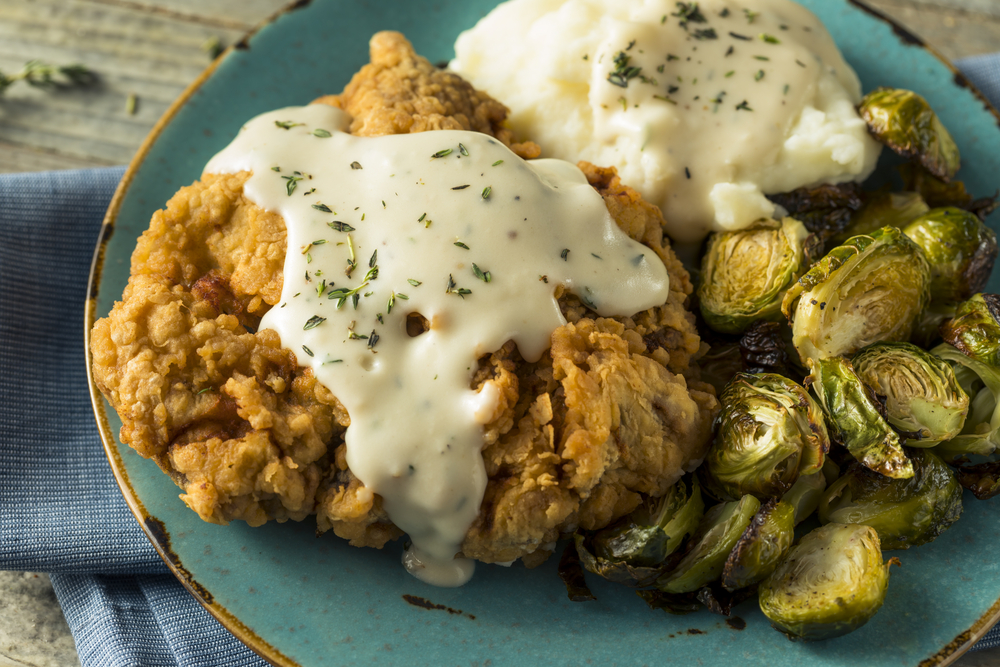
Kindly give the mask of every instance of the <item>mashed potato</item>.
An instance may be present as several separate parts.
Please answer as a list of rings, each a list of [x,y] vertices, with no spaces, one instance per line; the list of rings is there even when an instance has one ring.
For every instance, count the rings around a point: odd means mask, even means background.
[[[813,185],[865,179],[874,169],[880,149],[853,108],[861,96],[859,82],[817,17],[789,0],[709,0],[691,4],[662,0],[622,4],[614,0],[510,0],[459,37],[451,68],[511,107],[511,129],[544,145],[547,156],[611,165],[648,200],[661,206],[672,239],[693,243],[713,230],[737,229],[775,213],[775,206],[764,196]]]

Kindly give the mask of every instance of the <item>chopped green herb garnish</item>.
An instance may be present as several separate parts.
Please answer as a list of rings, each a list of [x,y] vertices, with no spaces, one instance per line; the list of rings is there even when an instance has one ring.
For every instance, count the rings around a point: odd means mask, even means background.
[[[483,189],[481,197],[485,200],[489,198],[491,194],[492,190],[491,186],[488,186]]]
[[[314,357],[314,354],[311,349],[304,345],[301,346],[303,350],[308,356],[313,357]]]
[[[736,106],[736,110],[740,110],[753,111],[753,109],[749,107],[747,100],[743,100],[741,103]]]
[[[332,211],[327,205],[320,203],[312,204],[312,208],[324,212],[328,213],[332,213]]]
[[[454,241],[454,245],[467,250],[470,248],[466,244],[460,241],[456,241],[455,243]]]
[[[422,222],[426,217],[426,212],[425,212],[418,218],[418,222]]]
[[[765,74],[764,70],[758,70],[754,76],[755,81],[759,81],[764,78]]]
[[[432,154],[431,158],[441,158],[451,154],[453,151],[453,149],[449,148],[448,149],[444,149]]]
[[[459,147],[460,154],[464,156],[468,156],[469,154],[466,148],[463,144],[459,143],[458,147]]]
[[[410,278],[412,279],[407,279],[407,282],[412,286],[418,286],[422,284],[422,281],[420,281]]]
[[[570,251],[569,249],[563,249],[560,254],[561,259],[565,260],[563,261],[568,261],[568,255]]]
[[[293,127],[298,126],[304,125],[304,123],[297,123],[293,121],[289,120],[290,121],[275,121],[275,125],[280,128],[288,130]]]
[[[318,326],[327,320],[325,318],[314,314],[304,325],[302,330],[310,330]]]
[[[367,347],[370,349],[373,349],[377,343],[380,337],[374,330],[369,334]]]
[[[629,81],[639,75],[641,71],[641,67],[629,66],[630,56],[626,55],[624,51],[620,51],[614,58],[615,69],[607,76],[607,81],[615,85],[626,89]]]
[[[359,162],[355,161],[350,164],[350,168],[353,170],[359,170],[363,169],[362,165]]]
[[[313,130],[312,134],[317,137],[322,138],[328,138],[332,136],[330,132],[322,128],[318,128]]]
[[[505,161],[501,159],[500,159],[496,161],[490,166],[497,166],[503,163]]]
[[[355,231],[355,228],[347,223],[339,221],[334,221],[326,224],[336,231],[341,232],[350,232]]]
[[[472,268],[474,275],[479,279],[487,283],[491,282],[491,273],[488,271],[483,272],[477,264],[473,263]]]
[[[754,12],[748,9],[743,10],[749,24],[752,24],[754,21],[760,14],[759,12]]]
[[[291,196],[295,190],[298,182],[302,180],[301,176],[291,175],[293,176],[282,176],[282,178],[287,180],[286,187],[287,195]]]
[[[464,185],[457,186],[450,189],[455,190],[463,190],[471,186],[468,184]]]
[[[781,42],[777,38],[772,36],[765,33],[761,33],[758,38],[767,43],[772,44],[778,44]]]
[[[373,253],[370,259],[369,263],[369,267],[374,269],[377,263],[377,248]]]
[[[271,168],[271,170],[276,172],[280,172],[280,166],[275,166]]]
[[[754,56],[755,59],[761,61],[769,61],[770,59],[769,57],[757,55],[758,56]]]

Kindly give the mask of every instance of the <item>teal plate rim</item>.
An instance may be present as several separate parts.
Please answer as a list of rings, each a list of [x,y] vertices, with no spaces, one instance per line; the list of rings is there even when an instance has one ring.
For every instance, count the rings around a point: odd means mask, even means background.
[[[108,298],[108,290],[101,292],[102,280],[111,271],[121,272],[123,250],[111,246],[115,230],[120,227],[144,229],[151,213],[162,205],[166,198],[154,199],[143,196],[144,181],[157,178],[158,171],[171,163],[171,150],[175,156],[186,145],[177,146],[174,135],[169,143],[165,138],[176,124],[183,124],[177,119],[194,106],[201,111],[212,106],[211,91],[206,91],[207,85],[218,73],[238,81],[247,56],[252,57],[262,39],[271,40],[271,44],[295,38],[295,29],[302,27],[310,14],[337,13],[330,9],[335,6],[347,6],[356,13],[379,13],[375,5],[362,0],[298,0],[275,14],[218,57],[185,91],[169,108],[150,133],[131,162],[116,191],[107,211],[91,265],[85,314],[84,333],[87,355],[89,391],[103,446],[117,482],[129,507],[152,544],[169,568],[191,594],[224,626],[268,662],[285,667],[326,664],[343,664],[350,655],[340,654],[327,660],[315,657],[324,653],[299,651],[295,641],[289,641],[286,628],[278,629],[281,623],[260,622],[267,614],[255,614],[253,620],[245,622],[242,612],[238,615],[231,610],[233,599],[221,594],[217,582],[229,572],[210,556],[211,542],[204,547],[204,557],[187,548],[187,541],[195,541],[194,534],[202,530],[213,539],[244,541],[241,551],[246,552],[246,543],[255,548],[281,550],[273,545],[262,547],[255,538],[276,528],[273,523],[262,529],[248,529],[244,526],[223,528],[231,532],[223,534],[205,526],[198,526],[198,519],[184,518],[184,513],[194,516],[176,497],[176,488],[159,471],[153,462],[140,459],[132,450],[119,443],[114,425],[118,419],[96,387],[90,369],[90,331],[97,317],[105,314],[114,297]],[[841,0],[821,5],[824,0],[804,0],[804,4],[817,13],[848,13],[851,19],[858,19],[849,9],[862,12],[886,29],[879,33],[883,38],[889,30],[896,41],[883,44],[886,50],[898,56],[911,47],[918,47],[926,58],[917,58],[919,66],[932,71],[943,66],[950,77],[950,86],[966,91],[982,104],[982,114],[992,117],[993,125],[1000,126],[1000,115],[957,69],[942,56],[902,26],[858,0]],[[631,616],[635,612],[634,618],[645,627],[657,623],[663,624],[661,640],[671,639],[679,642],[682,636],[687,643],[676,647],[682,649],[677,657],[708,648],[723,652],[718,654],[720,661],[725,653],[737,657],[739,653],[729,653],[740,648],[738,624],[730,624],[730,635],[713,634],[713,645],[696,644],[706,632],[689,626],[711,624],[724,629],[719,617],[693,616],[691,622],[682,617],[678,621],[664,620],[662,614],[648,610],[637,600],[625,607],[619,591],[609,589],[597,581],[595,589],[602,599],[611,598],[609,610],[614,613],[602,615],[597,621],[602,622],[618,614]],[[396,555],[373,551],[379,555],[369,558],[374,565],[366,574],[374,581],[394,590],[415,590],[422,595],[402,594],[410,607],[402,607],[413,614],[443,611],[445,619],[476,623],[476,615],[464,612],[456,607],[466,605],[462,591],[480,589],[475,583],[448,593],[415,583],[405,575],[399,576],[400,567],[392,562]],[[896,664],[926,667],[950,664],[986,633],[1000,618],[1000,587],[994,595],[979,606],[970,620],[957,627],[943,630],[949,633],[932,648],[916,655],[905,655],[902,662],[888,661],[867,664]],[[768,658],[768,664],[792,666],[805,656],[818,660],[824,651],[814,649],[783,652]],[[426,661],[433,653],[391,653],[390,644],[385,643],[385,655],[362,651],[350,659],[356,661],[375,657],[391,663],[412,659],[421,654]],[[544,633],[526,644],[527,650],[515,653],[525,658],[532,657],[543,662],[554,662],[552,654],[545,651],[543,644],[553,641]],[[489,641],[498,642],[486,648],[493,653],[482,653],[481,648],[462,650],[469,642],[464,640],[453,647],[465,657],[479,657],[505,654],[498,646],[506,646],[498,634]],[[196,157],[179,159],[180,164],[173,170],[192,179],[198,177],[204,160]],[[359,562],[351,551],[361,553],[358,549],[342,550],[332,556],[334,564],[348,564],[347,572],[352,576],[351,568],[365,568],[368,564]],[[504,578],[506,573],[497,574],[494,567],[488,572],[475,575],[480,579],[488,579],[487,586],[494,594],[510,585]],[[232,134],[247,117],[270,107],[266,105],[260,109],[223,123],[214,121],[219,128]],[[529,586],[548,586],[552,581],[540,579],[536,571],[521,570],[514,576],[527,578]],[[557,601],[549,589],[542,603],[557,611],[566,606],[566,601]],[[624,650],[620,655],[624,662],[643,662],[641,655]],[[474,9],[462,15],[468,27],[484,12]],[[505,614],[516,613],[518,605],[507,600],[498,603]],[[776,650],[786,643],[778,634],[768,630],[773,641],[764,644],[773,644]],[[158,186],[171,192],[179,186],[168,177]],[[308,95],[289,100],[283,104],[300,104],[319,95]],[[461,633],[466,631],[454,624],[438,623],[449,632]],[[865,74],[842,43],[846,56],[865,80]],[[986,571],[993,573],[1000,571],[1000,561],[987,563]],[[296,24],[281,25],[293,15],[300,15]],[[475,5],[484,7],[495,4],[495,0],[482,0]],[[424,595],[450,603],[445,605],[429,602]],[[567,634],[578,643],[582,637],[570,629]],[[180,506],[180,511],[163,507],[166,501]],[[336,90],[341,86],[330,86],[325,90],[321,85],[318,89],[321,93]],[[135,217],[134,210],[149,212],[144,219]],[[995,275],[990,286],[995,292],[1000,279]],[[403,25],[387,26],[407,33],[405,20]],[[418,52],[431,53],[414,39]],[[439,30],[431,30],[431,39],[440,39]],[[365,610],[379,618],[377,606]],[[442,52],[448,55],[454,33]],[[1000,132],[993,140],[993,144],[1000,149]],[[173,496],[162,487],[164,480],[174,492]],[[248,566],[249,571],[259,571],[260,563]],[[312,37],[322,36],[325,32],[316,28]],[[363,34],[364,50],[366,54],[368,34]],[[429,621],[416,615],[422,625],[430,625]],[[565,627],[566,619],[560,619],[554,624]],[[561,584],[555,579],[556,593],[561,592]],[[990,222],[995,229],[998,225],[996,215]],[[109,258],[117,261],[117,266],[108,266]],[[229,558],[232,554],[224,552],[218,558]],[[350,643],[352,637],[348,636],[339,643]],[[570,611],[570,619],[579,620],[577,615]],[[895,553],[909,558],[909,551]],[[847,658],[851,653],[847,651],[837,653]],[[573,660],[564,654],[560,662]],[[849,637],[859,637],[866,629],[862,630]],[[981,545],[990,544],[988,539],[979,541]],[[203,134],[210,138],[212,133],[206,129]],[[453,651],[442,655],[457,657]],[[386,616],[392,616],[397,611],[387,611]],[[520,623],[513,623],[508,629],[518,627]],[[850,664],[821,661],[825,664]],[[325,560],[332,557],[323,551]],[[941,72],[936,73],[937,80],[942,78]],[[276,530],[289,529],[287,524]],[[966,543],[972,541],[969,536],[965,536]],[[934,543],[941,547],[943,539]],[[124,216],[130,217],[123,226]],[[295,594],[304,590],[300,585]],[[462,0],[452,0],[452,6]],[[347,76],[356,69],[350,67]],[[210,148],[208,156],[217,149]],[[166,147],[167,143],[173,144],[174,148]],[[386,573],[386,566],[394,569]],[[875,624],[884,611],[870,625]],[[272,554],[271,561],[279,560]],[[516,638],[516,632],[507,639]],[[617,629],[610,634],[619,635]],[[732,645],[733,636],[738,640]],[[970,504],[966,493],[966,505]],[[439,6],[432,11],[441,11]],[[124,271],[127,278],[127,263]],[[480,611],[481,618],[487,615]],[[891,626],[886,633],[891,635]],[[400,632],[401,625],[394,630]],[[821,643],[812,647],[823,647]],[[964,109],[968,111],[967,100]],[[448,36],[447,29],[442,34]]]

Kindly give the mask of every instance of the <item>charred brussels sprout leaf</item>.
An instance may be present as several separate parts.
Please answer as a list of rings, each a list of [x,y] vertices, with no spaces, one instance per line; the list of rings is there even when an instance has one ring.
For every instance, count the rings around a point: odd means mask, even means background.
[[[794,218],[802,222],[808,231],[817,235],[819,241],[823,242],[843,231],[862,204],[861,190],[859,184],[852,182],[837,184],[825,184],[814,187],[801,188],[787,193],[768,195],[769,199],[781,206]]]
[[[773,573],[759,585],[760,608],[775,627],[793,639],[809,641],[827,639],[846,634],[864,625],[882,606],[887,590],[890,566],[896,559],[883,563],[878,536],[875,530],[867,526],[831,523],[811,531],[795,545]]]
[[[651,501],[629,516],[627,520],[615,526],[599,531],[588,540],[581,533],[573,536],[580,559],[586,570],[612,581],[638,587],[649,585],[668,568],[667,558],[683,544],[684,538],[694,532],[704,512],[704,505],[697,482],[693,480],[691,495],[687,496],[687,489],[684,481],[679,481],[662,497]]]
[[[783,335],[783,330],[787,330],[781,322],[758,321],[751,324],[739,341],[740,354],[743,365],[743,372],[752,373],[776,373],[791,378],[791,367],[788,351],[788,346]]]
[[[730,554],[722,570],[721,579],[722,586],[727,590],[734,591],[758,583],[772,572],[790,548],[794,538],[794,506],[785,502],[779,502],[772,498],[756,514]]]
[[[785,290],[805,271],[806,259],[803,246],[809,234],[801,223],[791,218],[786,218],[782,221],[762,220],[747,229],[713,234],[702,262],[701,282],[698,291],[702,316],[710,327],[723,333],[738,333],[744,331],[752,322],[763,319],[775,320],[781,317],[780,306]]]
[[[778,374],[740,374],[727,387],[720,398],[723,408],[718,419],[717,435],[701,469],[709,491],[723,499],[734,500],[746,494],[751,494],[761,499],[780,496],[792,486],[799,475],[821,470],[825,453],[829,450],[829,441],[821,409],[801,385]]]
[[[950,461],[967,454],[988,455],[993,453],[1000,444],[1000,368],[976,360],[964,354],[951,345],[944,343],[933,349],[932,354],[951,363],[958,383],[971,399],[964,427],[957,436],[935,447],[934,451],[946,460]]]
[[[934,177],[919,165],[910,163],[900,165],[899,170],[904,182],[906,190],[918,192],[930,208],[954,206],[972,212],[983,221],[998,207],[997,195],[978,199],[969,194],[961,181],[952,181],[948,183]]]
[[[892,193],[888,192],[877,192],[867,196],[864,206],[854,214],[845,232],[834,239],[841,242],[852,236],[869,234],[885,226],[901,228],[928,212],[930,208],[919,194],[915,192]]]
[[[803,360],[852,354],[862,347],[878,341],[909,339],[914,323],[929,301],[930,269],[923,252],[897,228],[885,227],[869,235],[855,236],[831,251],[786,292],[782,310],[792,323],[793,342]]]
[[[705,608],[713,613],[729,617],[733,607],[756,594],[756,589],[745,589],[731,592],[714,585],[704,587],[695,592],[679,594],[670,594],[657,590],[641,590],[636,592],[647,604],[652,609],[659,609],[675,615],[682,615],[698,611]]]
[[[984,463],[959,465],[957,469],[957,476],[961,486],[968,489],[975,495],[977,499],[984,500],[990,499],[1000,493],[1000,462],[993,461]]]
[[[879,88],[863,98],[858,108],[859,113],[868,125],[870,134],[878,141],[905,158],[918,163],[934,176],[948,182],[960,168],[960,155],[954,140],[924,98],[911,91],[897,89]]]
[[[708,330],[702,339],[711,346],[708,352],[697,361],[701,374],[701,379],[714,387],[717,395],[721,393],[736,374],[744,370],[744,364],[738,340],[723,339],[718,335],[713,335]]]
[[[568,542],[559,561],[558,573],[567,589],[568,598],[574,602],[591,601],[597,599],[590,590],[586,583],[583,569],[574,544]]]
[[[854,356],[852,363],[859,378],[879,395],[885,397],[886,420],[900,432],[906,432],[916,437],[908,437],[903,444],[915,447],[930,447],[956,436],[963,427],[969,406],[969,398],[958,382],[950,364],[911,343],[876,343],[861,350]]]
[[[834,427],[834,437],[848,449],[854,458],[870,469],[889,477],[904,479],[913,476],[913,465],[900,447],[898,436],[882,416],[876,406],[876,399],[856,374],[851,363],[842,357],[830,359],[821,359],[810,363],[812,373],[806,382],[815,393],[829,421]]]
[[[822,523],[847,523],[867,525],[877,530],[883,550],[904,549],[932,541],[960,517],[962,510],[962,488],[951,469],[929,450],[912,450],[911,455],[915,476],[906,480],[888,478],[857,464],[851,465],[843,476],[829,487],[819,506],[819,518]]]
[[[674,570],[660,577],[656,583],[658,589],[669,594],[687,593],[696,591],[718,578],[730,553],[760,507],[760,501],[748,494],[738,501],[716,505],[705,514],[692,540],[693,545]]]
[[[967,299],[984,287],[992,270],[997,254],[996,235],[973,213],[954,207],[947,207],[933,210],[903,227],[903,232],[923,250],[930,263],[931,275],[931,297],[933,301],[948,303]]]
[[[942,324],[940,331],[944,340],[972,359],[994,367],[1000,367],[1000,295],[990,294],[977,294],[970,299],[958,305],[955,316]]]

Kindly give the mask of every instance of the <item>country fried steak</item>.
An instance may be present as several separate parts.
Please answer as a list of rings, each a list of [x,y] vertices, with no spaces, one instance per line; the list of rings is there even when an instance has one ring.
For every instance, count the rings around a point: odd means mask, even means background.
[[[183,489],[182,500],[204,520],[219,523],[242,519],[252,526],[315,516],[319,531],[331,531],[355,545],[379,547],[402,534],[383,511],[380,500],[347,467],[344,433],[351,420],[340,401],[284,348],[276,332],[258,329],[260,318],[279,301],[286,245],[284,220],[250,202],[242,192],[249,173],[208,175],[179,191],[154,217],[133,252],[129,284],[109,315],[96,323],[90,337],[95,381],[122,419],[121,440],[155,462]],[[668,269],[671,289],[668,303],[630,317],[600,318],[569,293],[556,288],[567,324],[553,332],[550,350],[535,364],[524,361],[512,341],[481,359],[471,387],[491,381],[501,390],[499,415],[485,427],[483,456],[489,480],[479,513],[462,544],[463,555],[487,562],[543,562],[562,533],[603,527],[634,509],[645,496],[658,496],[704,457],[718,405],[711,387],[698,381],[692,362],[702,347],[691,313],[685,307],[693,285],[664,236],[661,212],[620,181],[614,170],[579,163],[621,229],[656,252]],[[455,128],[492,135],[524,158],[539,156],[537,144],[516,142],[504,123],[506,108],[452,73],[434,68],[399,33],[379,33],[371,41],[371,63],[360,69],[342,93],[315,101],[343,109],[352,116],[351,132],[364,137]]]

